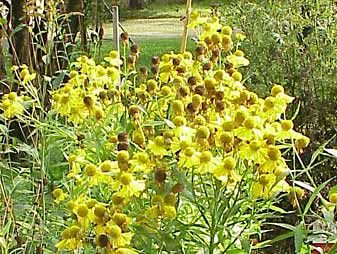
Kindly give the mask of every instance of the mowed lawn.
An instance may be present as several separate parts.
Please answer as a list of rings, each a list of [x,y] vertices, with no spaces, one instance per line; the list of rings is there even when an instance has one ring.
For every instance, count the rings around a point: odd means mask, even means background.
[[[174,52],[175,53],[179,53],[180,49],[181,42],[181,38],[169,38],[145,37],[143,38],[136,38],[135,43],[140,47],[140,55],[137,66],[151,66],[151,58],[154,56],[160,56],[166,53]],[[113,41],[104,41],[101,48],[100,54],[97,54],[96,57],[97,62],[101,62],[104,58],[104,56],[108,55],[110,51],[114,49]],[[121,56],[123,56],[123,48],[121,48]],[[193,42],[190,42],[189,45],[193,45]],[[128,49],[126,52],[126,58],[128,53]]]

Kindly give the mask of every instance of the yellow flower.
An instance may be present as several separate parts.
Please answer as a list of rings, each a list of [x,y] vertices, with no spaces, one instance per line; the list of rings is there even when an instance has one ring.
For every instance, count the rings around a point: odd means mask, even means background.
[[[257,198],[261,197],[263,198],[267,198],[271,197],[272,193],[272,188],[274,185],[276,178],[273,174],[263,174],[259,177],[258,181],[253,183],[252,190],[252,194],[253,198]]]
[[[223,161],[214,171],[214,176],[221,181],[225,183],[231,181],[233,185],[234,184],[238,181],[240,180],[240,175],[235,171],[236,161],[233,157],[225,157]]]
[[[245,160],[252,161],[258,164],[264,163],[266,160],[267,154],[267,150],[263,141],[257,140],[253,140],[248,143],[244,144],[239,147],[239,151],[238,154],[240,158]]]
[[[244,41],[246,39],[246,35],[244,33],[240,32],[235,34],[235,38],[239,41]]]
[[[122,62],[119,58],[118,53],[118,52],[114,50],[109,53],[109,56],[104,58],[104,60],[110,64],[112,66],[117,67],[121,66]]]
[[[95,230],[97,238],[96,241],[99,245],[97,246],[106,247],[110,245],[112,250],[116,250],[118,248],[125,247],[129,245],[133,236],[133,232],[122,232],[122,229],[111,220],[107,222],[105,226],[101,226],[101,225],[96,226]],[[102,246],[104,242],[108,242],[103,246]]]
[[[16,92],[10,92],[9,94],[5,94],[2,99],[0,106],[0,109],[3,110],[3,114],[4,118],[9,119],[10,119],[16,116],[20,116],[23,114],[24,110],[23,102],[23,98],[22,96],[18,96]]]
[[[241,127],[237,128],[234,133],[236,134],[236,136],[242,140],[247,141],[251,140],[254,138],[262,138],[262,132],[261,132],[259,124],[261,120],[259,117],[255,116],[256,117],[249,117],[244,120]]]
[[[23,65],[19,67],[23,68],[22,69],[19,75],[21,80],[24,85],[32,81],[36,78],[36,73],[30,73],[28,67],[29,66]]]
[[[110,254],[137,254],[138,252],[134,249],[130,248],[126,248],[122,247],[123,248],[120,248],[112,250],[107,250],[107,252],[105,253]]]
[[[160,65],[160,81],[163,83],[168,83],[168,81],[173,79],[177,74],[177,72],[174,68],[171,62],[169,63],[168,63]]]
[[[148,173],[152,171],[153,171],[154,165],[149,156],[148,153],[144,152],[138,152],[133,155],[133,157],[130,161],[131,166],[131,170],[134,172],[141,172]]]
[[[178,126],[180,127],[176,127],[173,131],[176,138],[181,142],[187,142],[191,143],[193,138],[195,137],[196,130],[192,128],[185,126]]]
[[[158,136],[152,141],[153,140],[149,140],[148,148],[152,154],[153,154],[156,156],[160,156],[160,157],[164,156],[168,154],[168,150],[167,152],[165,141],[163,136]]]
[[[125,172],[120,175],[119,179],[114,182],[112,186],[113,189],[118,191],[118,195],[119,195],[124,198],[129,198],[135,196],[139,196],[141,192],[145,189],[145,181],[143,180],[136,180],[132,174],[127,172]]]
[[[278,167],[286,168],[287,166],[285,161],[283,157],[282,159],[282,155],[281,152],[277,146],[271,145],[267,148],[267,159],[261,166],[260,164],[259,170],[262,172],[271,172],[274,170]]]
[[[302,136],[301,134],[293,130],[293,122],[290,120],[281,120],[280,124],[281,128],[279,132],[278,131],[276,137],[278,140],[295,139],[296,139]]]
[[[168,205],[164,205],[162,209],[163,209],[163,216],[164,218],[168,218],[171,219],[176,217],[176,208],[174,206]]]
[[[198,165],[198,156],[199,154],[193,147],[189,146],[188,147],[181,149],[181,151],[179,153],[179,157],[178,164],[179,168],[191,168]]]
[[[69,120],[74,123],[79,124],[81,123],[88,117],[89,113],[88,109],[85,105],[85,104],[81,102],[81,103],[76,104],[71,107],[69,115]]]
[[[227,56],[227,58],[226,58],[228,62],[232,64],[233,68],[237,68],[244,67],[249,65],[249,60],[247,59],[243,56],[238,56],[234,54]]]
[[[104,161],[100,164],[100,168],[101,172],[106,173],[115,173],[119,172],[118,162],[117,161],[113,161],[107,160],[105,161]]]
[[[58,249],[71,250],[75,250],[80,248],[83,244],[81,239],[80,232],[81,228],[79,226],[75,225],[65,229],[62,233],[62,240],[58,242],[55,246]]]
[[[194,29],[195,28],[201,25],[207,21],[207,18],[205,18],[201,17],[200,12],[196,11],[193,11],[190,16],[190,23],[188,24],[188,28]]]
[[[216,134],[215,141],[217,146],[226,148],[224,147],[232,146],[234,143],[234,136],[232,132],[226,131],[218,131]]]
[[[329,201],[332,203],[337,205],[337,193],[330,193],[329,196]]]
[[[57,188],[53,190],[53,195],[55,199],[55,202],[58,204],[64,200],[66,197],[67,199],[68,194],[64,193],[62,189],[58,188]]]
[[[198,173],[202,174],[209,173],[213,173],[216,168],[220,163],[220,159],[216,157],[213,157],[212,153],[209,151],[202,151],[198,156],[198,164],[195,168],[195,172]]]

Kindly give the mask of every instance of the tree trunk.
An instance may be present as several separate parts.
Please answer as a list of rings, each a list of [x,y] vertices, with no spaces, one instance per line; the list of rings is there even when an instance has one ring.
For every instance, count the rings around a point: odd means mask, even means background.
[[[87,43],[86,28],[84,22],[84,4],[83,0],[69,0],[68,2],[67,9],[67,13],[81,13],[81,15],[72,15],[71,18],[69,25],[69,32],[68,34],[72,43],[75,43],[77,33],[80,32],[81,34],[81,46],[83,50],[87,50]]]
[[[6,77],[6,67],[5,50],[6,52],[5,37],[4,32],[1,28],[0,31],[0,79],[1,81],[5,79]],[[9,89],[8,90],[8,86],[1,82],[0,85],[0,98],[4,95],[2,94],[8,93]]]
[[[132,9],[139,9],[144,8],[145,2],[145,0],[130,0],[129,3],[129,8]]]
[[[6,39],[3,29],[0,28],[0,80],[4,79],[6,76],[6,66],[5,55],[4,53],[6,49],[5,41]]]
[[[27,17],[25,8],[26,4],[26,0],[13,0],[12,3],[12,25],[14,33],[13,38],[13,46],[12,51],[14,63],[15,65],[25,64],[31,67],[31,49],[30,45],[31,45],[29,37],[29,33],[27,27]]]

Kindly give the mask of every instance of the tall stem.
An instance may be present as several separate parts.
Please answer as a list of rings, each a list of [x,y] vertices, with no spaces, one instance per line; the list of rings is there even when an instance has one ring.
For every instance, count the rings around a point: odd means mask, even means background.
[[[181,53],[184,53],[186,51],[188,35],[188,27],[190,20],[191,8],[192,4],[192,0],[187,0],[186,7],[186,15],[185,20],[184,29],[182,37],[181,49]]]

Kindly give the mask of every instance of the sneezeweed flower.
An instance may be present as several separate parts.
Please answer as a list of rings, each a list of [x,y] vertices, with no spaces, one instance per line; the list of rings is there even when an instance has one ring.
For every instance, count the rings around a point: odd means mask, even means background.
[[[239,32],[235,34],[235,38],[239,41],[240,41],[240,42],[245,40],[246,39],[246,35],[244,33],[240,32]]]
[[[298,137],[295,142],[295,147],[299,152],[303,152],[303,149],[307,147],[309,145],[310,139],[307,137],[302,135]]]
[[[130,167],[132,172],[148,173],[152,171],[153,171],[154,165],[154,164],[150,159],[150,157],[148,153],[144,152],[137,152],[139,153],[135,153],[130,161],[131,166]]]
[[[110,55],[104,58],[104,60],[110,64],[110,65],[119,68],[117,67],[121,66],[122,62],[119,58],[118,52],[116,51],[112,51],[108,54]]]
[[[298,203],[299,203],[298,201],[303,199],[304,198],[306,193],[305,190],[297,186],[295,186],[295,187],[290,190],[292,191],[289,191],[289,198],[294,208],[297,207]]]
[[[202,151],[198,156],[198,164],[195,168],[195,172],[200,174],[213,173],[216,168],[220,163],[220,159],[218,157],[214,157],[210,151]]]
[[[276,98],[277,103],[282,104],[287,104],[291,103],[294,99],[294,97],[289,96],[284,92],[284,88],[280,85],[275,84],[272,88],[271,91],[271,95]]]
[[[168,151],[166,146],[165,141],[163,136],[158,136],[152,141],[153,140],[149,140],[148,149],[149,147],[150,152],[156,156],[162,157],[168,154]]]
[[[239,148],[238,154],[241,159],[254,162],[254,163],[261,164],[265,162],[266,161],[267,153],[267,149],[265,143],[261,140],[253,140],[248,143],[246,143],[242,144]]]
[[[131,244],[130,243],[133,236],[133,232],[123,232],[120,226],[116,224],[113,220],[108,221],[105,226],[100,225],[96,226],[95,231],[97,236],[96,241],[98,245],[98,246],[112,250],[116,250],[122,247],[126,247]]]
[[[93,209],[94,205],[98,202],[95,201],[94,203],[88,198],[84,196],[81,196],[75,201],[72,209],[72,213],[76,216],[76,220],[79,226],[85,231],[89,228],[92,222],[95,218],[94,210]]]
[[[193,167],[198,165],[198,157],[200,154],[200,153],[196,151],[194,147],[190,146],[188,146],[184,148],[179,152],[179,159],[178,164],[179,168],[193,168]]]
[[[80,174],[82,170],[81,167],[84,161],[85,154],[84,150],[80,150],[80,149],[76,151],[69,155],[68,160],[70,170],[67,176],[69,178],[73,178],[78,179],[80,178]]]
[[[282,156],[281,152],[277,146],[271,145],[267,148],[267,160],[260,166],[259,170],[263,172],[270,172],[274,170],[278,167],[287,168],[286,162]]]
[[[90,163],[84,166],[84,173],[88,178],[89,186],[96,186],[102,184],[106,184],[108,185],[113,183],[113,179],[111,175],[109,175],[109,172],[118,172],[117,166],[116,164],[112,165],[111,166],[112,162],[108,161],[104,161],[106,162],[101,163],[100,168],[95,165]],[[104,170],[109,170],[111,171],[102,171],[102,167],[103,169]]]
[[[237,53],[227,56],[227,60],[234,68],[238,68],[242,67],[250,65],[249,64],[249,60],[245,58],[243,54],[240,53],[240,54],[236,52]]]
[[[152,227],[154,226],[159,226],[156,222],[156,225],[154,220],[158,221],[162,219],[166,219],[170,220],[176,217],[177,212],[175,207],[176,199],[175,195],[173,194],[168,194],[167,196],[163,197],[160,195],[154,195],[152,199],[152,206],[145,212],[145,216],[143,223],[147,221],[152,221]]]
[[[190,16],[190,21],[188,25],[189,28],[193,29],[203,24],[207,21],[207,18],[202,17],[200,13],[201,12],[195,11],[193,11]]]
[[[280,140],[291,139],[295,139],[301,136],[303,136],[302,135],[293,130],[294,125],[292,121],[293,120],[281,120],[280,124],[281,128],[281,129],[277,134],[276,138]]]
[[[19,117],[23,115],[24,111],[24,101],[23,96],[19,96],[16,92],[10,92],[9,94],[5,94],[2,98],[0,106],[0,108],[3,112],[3,115],[5,119],[11,119],[15,117]]]
[[[172,62],[164,63],[164,60],[162,65],[161,63],[160,70],[160,81],[163,83],[168,83],[168,81],[173,79],[178,74],[177,72],[173,66]]]
[[[223,161],[214,171],[214,176],[219,180],[223,182],[225,183],[223,184],[231,183],[232,185],[236,183],[236,182],[240,180],[240,175],[235,171],[236,161],[233,157],[225,157]]]
[[[57,188],[53,190],[53,193],[52,193],[55,199],[55,202],[58,204],[64,200],[66,197],[67,199],[68,194],[64,193],[62,189],[58,188]]]
[[[131,248],[119,248],[114,250],[109,250],[105,253],[110,254],[135,254],[139,253],[135,250]]]
[[[100,164],[100,168],[101,172],[106,173],[115,173],[119,172],[118,163],[119,162],[107,160],[105,161],[104,161]]]
[[[80,103],[73,105],[70,110],[69,119],[72,122],[76,124],[80,124],[81,123],[86,119],[89,114],[86,107],[84,103]]]
[[[81,232],[81,228],[79,226],[75,225],[65,229],[62,233],[62,240],[58,242],[55,246],[57,249],[62,250],[75,250],[80,248],[83,244],[80,233]]]
[[[267,118],[270,122],[274,121],[279,118],[286,108],[286,106],[284,103],[280,103],[280,101],[277,101],[275,97],[269,96],[271,97],[267,97],[264,101],[264,104],[262,117]]]
[[[112,189],[117,191],[119,196],[123,197],[124,198],[129,198],[135,196],[139,196],[141,192],[145,189],[145,180],[139,180],[135,179],[133,174],[132,173],[124,172],[123,174],[122,172],[118,180],[114,180],[116,181],[111,185]]]
[[[258,197],[266,198],[270,197],[273,194],[272,189],[274,187],[275,181],[275,176],[272,174],[263,174],[259,177],[258,181],[253,184],[252,191],[252,196],[255,198],[260,198]]]
[[[240,127],[235,130],[235,132],[236,136],[242,140],[248,141],[253,139],[254,138],[258,138],[262,137],[262,133],[259,127],[260,118],[258,117],[247,117],[242,123],[243,126]]]
[[[35,80],[36,76],[36,73],[30,73],[29,68],[28,70],[28,66],[24,65],[20,66],[21,70],[19,74],[19,76],[23,84],[24,85],[25,85],[30,82],[34,80]]]

